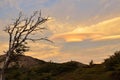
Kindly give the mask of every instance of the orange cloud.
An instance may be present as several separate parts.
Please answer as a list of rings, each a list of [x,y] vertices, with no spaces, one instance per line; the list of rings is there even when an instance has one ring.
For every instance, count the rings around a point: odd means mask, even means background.
[[[111,40],[116,39],[120,39],[120,35],[114,35],[110,36],[106,36],[99,38],[94,39],[95,41],[98,40],[96,41],[101,40]]]
[[[38,43],[29,43],[28,47],[29,45],[30,47],[30,51],[26,52],[26,55],[33,56],[33,57],[45,60],[49,58],[54,57],[60,54],[59,51],[59,47],[55,46],[57,45],[46,43],[40,42]]]
[[[70,32],[60,33],[62,34],[57,34],[52,36],[51,39],[56,40],[65,40],[67,42],[75,42],[87,40],[95,41],[98,40],[107,40],[116,39],[120,39],[120,28],[119,30],[120,26],[120,17],[115,17],[117,18],[114,18],[100,22],[97,24],[92,25],[90,26],[82,27],[78,27]]]
[[[91,40],[95,38],[98,38],[102,36],[102,34],[96,33],[66,33],[68,34],[63,34],[55,35],[52,37],[50,38],[53,40],[57,40],[62,39],[66,41],[67,42],[74,42],[87,40]]]
[[[94,33],[92,32],[97,33],[102,33],[106,35],[110,35],[108,36],[113,35],[119,35],[120,33],[120,17],[117,17],[103,21],[99,22],[99,23],[88,26],[82,27],[78,25],[78,27],[71,32],[78,33],[87,33],[85,32],[90,33]]]

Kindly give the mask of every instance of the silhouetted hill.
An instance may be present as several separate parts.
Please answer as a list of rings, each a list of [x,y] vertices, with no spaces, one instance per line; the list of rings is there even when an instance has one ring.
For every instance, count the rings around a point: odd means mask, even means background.
[[[67,62],[65,63],[61,63],[47,62],[40,60],[27,56],[19,56],[19,65],[15,65],[15,62],[13,66],[12,64],[7,71],[6,76],[7,74],[7,80],[67,80],[65,79],[70,80],[120,80],[120,76],[119,78],[120,72],[120,52],[117,52],[113,55],[109,57],[111,58],[105,59],[105,61],[103,63],[99,64],[87,65],[74,61]],[[4,56],[1,56],[0,59],[0,64],[3,60]]]
[[[19,55],[17,58],[19,67],[29,68],[35,66],[39,65],[40,64],[45,64],[46,62],[45,61],[34,58],[33,58],[29,56]],[[1,55],[3,56],[0,56],[0,69],[2,66],[4,58],[5,60],[5,55]],[[15,65],[17,64],[14,62],[10,62],[12,63],[8,66],[11,67]]]

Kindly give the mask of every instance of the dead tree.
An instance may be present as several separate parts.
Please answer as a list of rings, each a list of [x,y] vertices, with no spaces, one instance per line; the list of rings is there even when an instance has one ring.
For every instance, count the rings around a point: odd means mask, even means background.
[[[25,18],[21,12],[19,14],[18,18],[16,18],[14,22],[13,23],[13,24],[7,26],[4,31],[8,33],[9,35],[9,39],[8,44],[9,42],[9,47],[7,51],[5,53],[5,59],[1,73],[1,80],[5,80],[5,71],[8,67],[10,63],[10,61],[15,59],[18,55],[20,55],[29,50],[29,47],[27,47],[27,41],[29,40],[33,41],[44,40],[51,41],[46,38],[47,37],[41,38],[41,37],[39,38],[31,37],[32,34],[42,30],[42,31],[46,29],[47,28],[43,27],[39,26],[48,20],[48,18],[45,18],[41,17],[41,12],[39,11],[35,11],[32,15],[26,18]]]

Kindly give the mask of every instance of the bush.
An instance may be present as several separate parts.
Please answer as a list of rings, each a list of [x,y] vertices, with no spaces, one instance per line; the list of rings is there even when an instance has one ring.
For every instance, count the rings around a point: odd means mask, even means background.
[[[104,63],[107,70],[116,70],[119,66],[120,68],[120,51],[118,51],[114,53],[115,54],[109,57],[111,58],[106,59]]]

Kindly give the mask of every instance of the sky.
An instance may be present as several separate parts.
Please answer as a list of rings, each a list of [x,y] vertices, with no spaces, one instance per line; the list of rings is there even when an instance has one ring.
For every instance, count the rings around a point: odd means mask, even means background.
[[[29,52],[25,53],[27,55],[40,59],[47,61],[60,62],[64,62],[73,60],[74,61],[78,61],[84,63],[88,63],[92,60],[96,63],[100,63],[102,62],[111,55],[113,55],[115,51],[118,51],[120,47],[120,0],[1,0],[0,3],[0,46],[1,44],[0,50],[0,54],[3,54],[3,51],[7,50],[8,44],[8,36],[3,30],[8,24],[12,23],[13,19],[17,17],[19,12],[21,11],[27,16],[31,15],[33,11],[40,10],[41,10],[43,18],[44,17],[50,17],[50,21],[49,19],[44,25],[49,29],[45,33],[48,37],[48,38],[54,42],[54,44],[47,42],[43,42],[43,41],[35,43],[28,43],[31,48]]]

